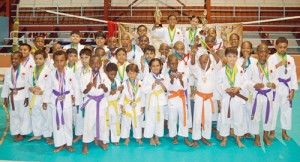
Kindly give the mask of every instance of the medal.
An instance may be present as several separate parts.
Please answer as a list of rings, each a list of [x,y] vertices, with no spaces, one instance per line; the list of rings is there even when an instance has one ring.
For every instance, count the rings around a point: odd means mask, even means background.
[[[17,95],[18,94],[18,90],[15,89],[11,91],[14,93],[12,94]]]
[[[135,101],[135,97],[138,92],[138,82],[136,79],[133,83],[129,78],[127,81],[128,88],[128,92],[130,93],[132,99],[129,104],[131,104],[129,105],[133,108],[135,108],[137,105]]]
[[[171,48],[174,48],[174,44],[172,42],[170,45]]]
[[[65,95],[62,95],[58,97],[58,101],[63,101],[65,99]]]
[[[155,83],[158,84],[160,84],[161,79],[160,81],[160,79],[155,79]]]
[[[135,101],[131,101],[130,104],[131,107],[135,108],[136,106],[136,105]]]
[[[268,88],[271,88],[272,87],[272,83],[268,82],[267,85]]]
[[[287,74],[287,69],[285,69],[285,74]]]
[[[205,83],[206,83],[207,77],[202,77],[202,81]]]

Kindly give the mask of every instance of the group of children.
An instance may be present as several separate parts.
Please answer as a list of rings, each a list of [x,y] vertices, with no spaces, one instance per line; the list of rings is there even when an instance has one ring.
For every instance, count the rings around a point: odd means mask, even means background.
[[[164,137],[164,129],[168,130],[167,136],[173,138],[173,144],[178,144],[178,136],[184,137],[184,143],[188,146],[199,147],[199,139],[206,145],[211,145],[212,122],[217,120],[216,137],[221,140],[221,146],[225,146],[229,135],[233,135],[239,148],[244,146],[240,139],[255,136],[254,145],[261,146],[259,133],[261,121],[263,126],[263,140],[267,145],[271,145],[275,135],[276,124],[279,108],[281,113],[280,118],[283,140],[290,140],[286,131],[291,129],[292,100],[294,96],[294,90],[298,89],[295,63],[292,57],[286,54],[288,43],[287,38],[281,37],[276,40],[277,53],[269,56],[268,45],[260,44],[257,48],[257,59],[251,56],[253,50],[251,42],[245,41],[239,47],[239,37],[236,33],[231,35],[229,41],[230,47],[225,48],[222,40],[216,39],[216,29],[211,29],[203,36],[198,28],[199,18],[194,16],[191,19],[192,28],[185,35],[176,27],[177,17],[171,14],[168,18],[169,28],[153,28],[150,34],[164,36],[165,40],[160,46],[158,55],[147,35],[147,28],[142,25],[138,27],[139,40],[131,39],[129,33],[124,33],[121,37],[121,46],[117,47],[117,38],[113,37],[109,38],[106,45],[106,36],[102,31],[95,34],[96,49],[92,46],[84,46],[80,44],[80,33],[76,31],[70,33],[71,44],[64,47],[58,44],[53,44],[53,61],[48,54],[50,49],[44,49],[43,37],[35,37],[35,47],[25,44],[20,45],[20,50],[11,54],[11,66],[5,74],[5,78],[2,95],[6,107],[10,102],[10,129],[15,141],[22,141],[27,134],[34,133],[29,141],[40,140],[43,136],[48,144],[54,144],[56,152],[66,149],[73,152],[72,142],[83,141],[82,154],[88,154],[88,144],[94,142],[104,150],[108,149],[109,141],[118,146],[120,138],[125,139],[124,144],[129,145],[131,128],[137,143],[142,144],[142,138],[148,138],[151,145],[155,146],[160,144],[160,137]],[[189,138],[189,132],[192,133],[192,142]],[[72,137],[74,128],[75,138]],[[192,107],[191,100],[195,103]]]

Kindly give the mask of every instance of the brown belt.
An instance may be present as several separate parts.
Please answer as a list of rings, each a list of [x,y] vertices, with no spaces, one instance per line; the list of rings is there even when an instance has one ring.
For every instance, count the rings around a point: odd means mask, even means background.
[[[244,100],[247,101],[248,101],[248,98],[244,96],[239,93],[233,94],[235,93],[228,93],[230,96],[228,108],[227,118],[230,118],[231,114],[230,116],[230,103],[231,99],[235,96],[239,97]]]
[[[21,88],[16,88],[12,89],[10,88],[11,91],[9,95],[10,95],[11,104],[13,112],[15,109],[14,103],[14,99],[13,95],[14,97],[14,92],[17,92],[24,89],[24,87],[19,87]]]

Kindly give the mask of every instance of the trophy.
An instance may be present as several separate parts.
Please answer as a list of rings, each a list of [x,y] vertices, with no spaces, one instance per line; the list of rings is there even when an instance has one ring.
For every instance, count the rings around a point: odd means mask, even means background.
[[[161,20],[162,16],[162,12],[159,10],[158,5],[156,5],[156,9],[154,13],[155,22],[155,26],[158,27],[162,27]]]
[[[208,24],[208,22],[206,18],[207,14],[207,10],[205,9],[204,8],[203,15],[204,17],[202,19],[202,23],[205,27],[206,24]]]

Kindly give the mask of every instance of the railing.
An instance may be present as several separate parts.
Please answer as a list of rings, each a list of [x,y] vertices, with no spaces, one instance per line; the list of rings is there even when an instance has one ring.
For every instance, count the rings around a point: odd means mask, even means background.
[[[211,4],[217,6],[211,6],[211,19],[226,18],[241,18],[250,19],[254,21],[257,20],[279,18],[284,17],[290,13],[297,12],[300,14],[299,10],[292,9],[291,6],[296,7],[300,7],[300,2],[286,3],[284,0],[280,3],[276,2],[272,3],[245,3],[251,6],[242,6],[252,8],[254,9],[247,9],[239,10],[237,5],[243,5],[240,3],[224,4],[225,7],[219,8],[218,4],[222,4],[224,3],[213,3]],[[94,12],[94,13],[103,11],[103,4],[100,3],[94,4],[95,1],[93,1],[93,6],[90,1],[90,3],[67,3],[61,2],[53,4],[54,3],[45,2],[43,7],[37,7],[35,3],[28,4],[27,10],[23,10],[20,7],[19,13],[31,13],[31,16],[20,16],[20,18],[42,18],[45,16],[40,16],[35,13],[46,12],[39,9],[42,8],[52,8],[53,11],[60,12],[80,12],[79,16],[85,16],[93,18],[101,18],[105,16],[101,14],[95,15],[86,15],[85,12]],[[123,16],[113,15],[109,15],[109,18],[115,18],[119,17],[124,18],[138,18],[136,17],[145,18],[153,18],[153,15],[143,16],[139,16],[134,14],[134,12],[143,11],[155,11],[155,8],[153,7],[149,9],[136,7],[135,6],[127,8],[124,7],[124,3],[120,2],[120,6],[124,8],[119,8],[113,7],[109,8],[109,12],[119,11],[130,12],[130,15]],[[193,9],[192,6],[185,7],[181,6],[174,6],[180,13],[179,17],[184,17],[188,18],[189,15],[182,14],[185,12],[193,11],[202,12],[204,8],[197,9]],[[52,18],[56,18],[56,25],[60,24],[59,18],[64,18],[68,16],[52,15],[54,16],[46,16]],[[232,13],[230,16],[214,15],[215,12],[228,12]],[[243,12],[257,13],[253,16],[243,16],[237,15]],[[262,13],[282,13],[281,15],[271,16],[263,16]],[[165,4],[165,6],[162,6],[160,10],[163,12],[173,11],[173,9],[164,8],[168,5]],[[282,10],[272,9],[265,9],[269,6],[276,7],[282,7]],[[65,9],[67,5],[70,7],[76,6],[79,8],[75,8]],[[16,13],[16,10],[11,11]],[[98,5],[100,7],[94,7]],[[15,3],[11,5],[16,5]],[[29,10],[28,8],[33,8]],[[162,15],[165,17],[167,15]]]

